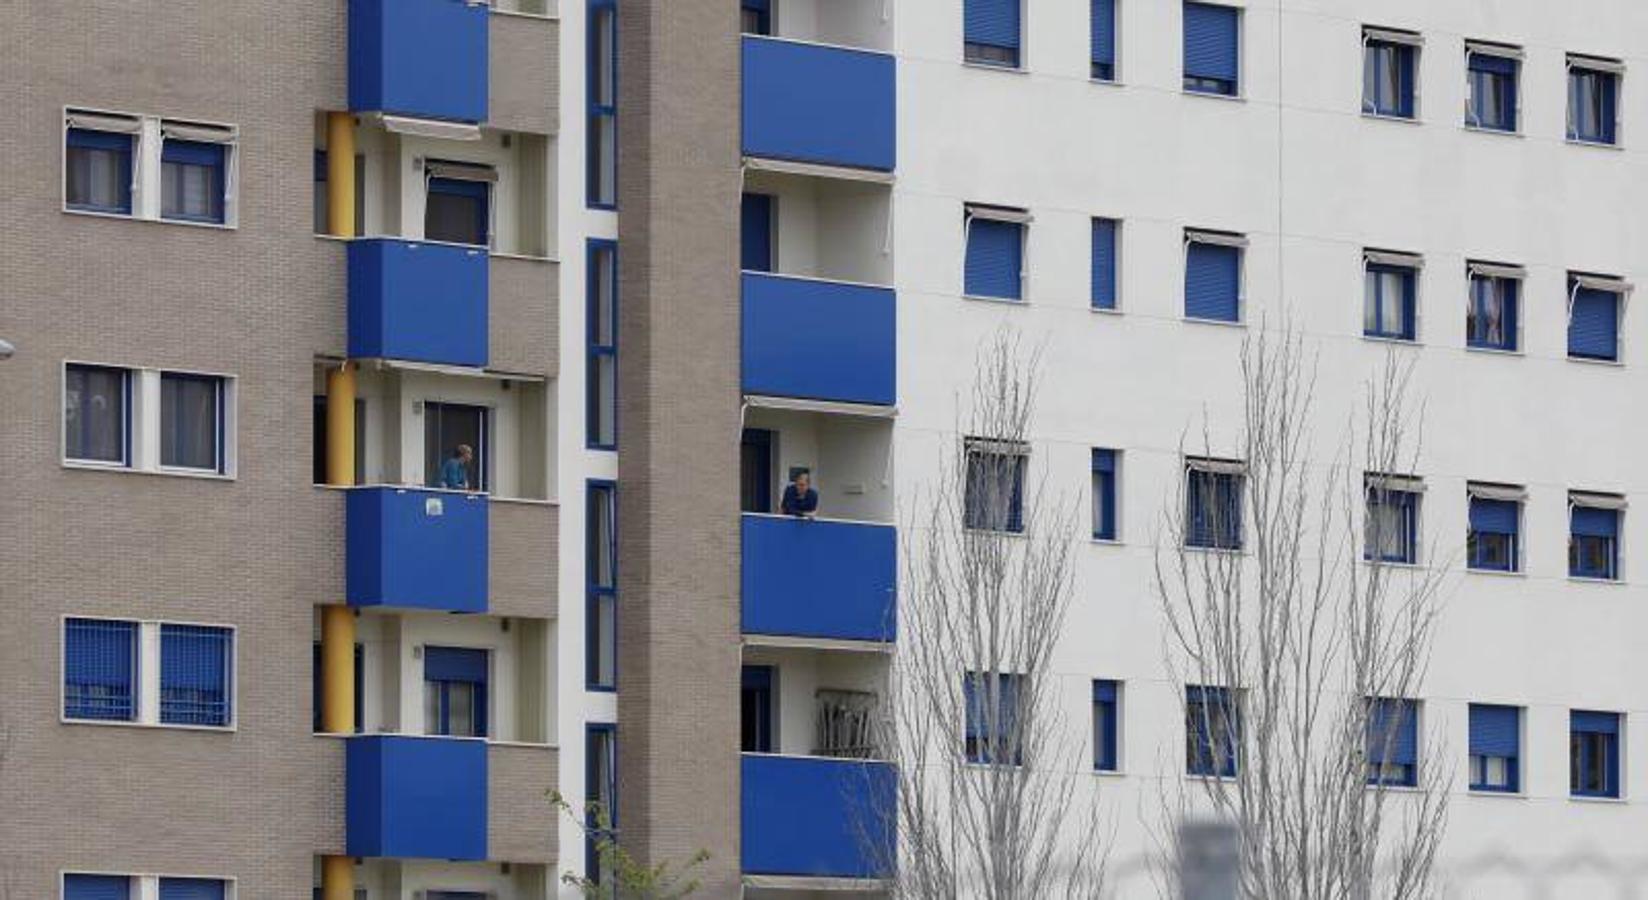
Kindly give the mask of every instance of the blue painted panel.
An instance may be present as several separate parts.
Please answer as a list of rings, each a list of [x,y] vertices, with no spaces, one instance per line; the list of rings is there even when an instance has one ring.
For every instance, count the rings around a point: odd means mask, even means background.
[[[1519,755],[1519,708],[1510,706],[1472,704],[1469,709],[1469,755],[1493,756],[1514,758]]]
[[[1116,220],[1095,217],[1092,221],[1091,246],[1091,306],[1100,309],[1114,309],[1116,305]]]
[[[1216,79],[1233,82],[1237,80],[1239,32],[1239,10],[1234,7],[1188,2],[1184,6],[1184,72],[1186,76]]]
[[[967,240],[964,264],[964,294],[973,297],[986,297],[1017,300],[1022,298],[1023,276],[1023,226],[1018,223],[970,217],[966,225]]]
[[[897,538],[894,526],[837,522],[772,516],[744,515],[742,529],[742,620],[744,633],[891,642],[896,638]]]
[[[1611,292],[1587,288],[1578,288],[1574,296],[1568,334],[1568,354],[1572,356],[1595,359],[1612,360],[1618,356],[1618,322],[1619,296]]]
[[[1114,0],[1091,0],[1090,9],[1090,48],[1091,62],[1096,63],[1113,65],[1115,57],[1115,17]]]
[[[1020,0],[965,0],[964,15],[964,42],[1004,48],[1018,48],[1021,37],[1021,17]]]
[[[742,759],[742,866],[746,874],[855,878],[885,877],[894,858],[897,776],[894,767],[886,763],[836,759],[746,755]]]
[[[745,393],[892,406],[896,401],[896,301],[892,289],[746,272],[742,277],[742,382]]]
[[[346,753],[346,851],[349,856],[471,860],[486,860],[488,851],[488,745],[482,741],[388,735],[367,735],[348,738]]]
[[[488,363],[489,258],[486,249],[395,239],[376,238],[351,240],[348,247],[348,353],[353,358],[383,358],[480,367]]]
[[[1185,317],[1230,322],[1239,321],[1240,275],[1241,252],[1239,248],[1192,241],[1187,248],[1185,286]]]
[[[349,61],[348,68],[350,111],[365,112],[378,111],[417,117],[479,123],[488,119],[489,13],[487,5],[466,0],[348,0]]]
[[[489,509],[485,495],[392,487],[368,487],[349,490],[346,509],[346,599],[351,606],[380,606],[480,613],[488,610],[489,538]]]
[[[742,38],[742,142],[745,155],[890,171],[896,164],[896,86],[894,57],[885,53],[821,46],[747,35]]]

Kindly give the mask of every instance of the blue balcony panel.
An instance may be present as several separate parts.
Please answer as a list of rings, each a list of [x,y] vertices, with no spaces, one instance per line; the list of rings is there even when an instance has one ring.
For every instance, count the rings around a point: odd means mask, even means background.
[[[742,275],[742,380],[744,393],[876,405],[893,405],[896,401],[896,299],[891,288],[751,272]]]
[[[744,874],[845,878],[884,878],[895,860],[896,769],[887,762],[746,754],[742,760],[742,862]]]
[[[745,514],[742,525],[742,624],[744,633],[883,642],[892,642],[896,635],[897,538],[894,526]]]
[[[765,37],[745,36],[742,40],[742,138],[744,155],[888,171],[894,170],[896,160],[896,78],[894,57],[884,53],[803,43]]]
[[[489,362],[489,256],[484,248],[386,238],[352,240],[348,247],[348,353],[351,358],[382,358],[481,367]]]
[[[488,853],[488,747],[485,741],[392,735],[360,735],[346,739],[346,853],[350,856],[466,860],[486,860]]]
[[[351,112],[384,112],[414,117],[478,123],[488,120],[489,62],[489,5],[475,0],[348,0],[348,92]]]
[[[489,504],[484,495],[399,487],[365,487],[348,490],[346,510],[346,599],[350,606],[377,606],[484,614],[489,608]]]

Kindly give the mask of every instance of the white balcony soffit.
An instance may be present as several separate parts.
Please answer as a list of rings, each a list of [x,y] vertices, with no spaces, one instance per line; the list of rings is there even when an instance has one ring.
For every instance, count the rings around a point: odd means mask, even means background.
[[[475,141],[480,140],[482,136],[480,126],[475,124],[441,121],[385,114],[380,116],[382,126],[390,132],[446,140]]]
[[[370,361],[375,369],[420,372],[452,376],[534,383],[542,383],[547,381],[546,376],[506,372],[483,368],[433,363],[396,359],[376,359]]]
[[[746,888],[761,890],[821,892],[826,893],[876,893],[884,891],[887,886],[884,881],[877,879],[863,879],[770,875],[745,875],[742,882]]]
[[[847,180],[890,185],[895,181],[893,172],[759,157],[745,157],[743,162],[744,170],[820,178]]]
[[[745,405],[750,408],[856,416],[870,418],[896,418],[897,410],[896,406],[880,406],[847,402],[759,395],[746,395]]]
[[[784,649],[803,649],[883,654],[890,654],[895,647],[892,642],[816,637],[754,634],[746,633],[741,640],[745,646]]]

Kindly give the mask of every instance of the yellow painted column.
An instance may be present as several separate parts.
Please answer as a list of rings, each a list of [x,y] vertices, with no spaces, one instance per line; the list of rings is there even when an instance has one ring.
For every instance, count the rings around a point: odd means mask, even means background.
[[[356,364],[345,362],[327,373],[327,414],[326,480],[328,485],[336,487],[354,486],[355,481],[355,452],[357,436],[355,434]]]
[[[353,863],[351,858],[346,856],[325,856],[323,860],[322,879],[322,900],[353,900],[354,891],[353,876]]]
[[[346,112],[328,113],[327,142],[328,225],[330,236],[350,238],[356,235],[355,200],[357,186],[355,182],[355,124],[353,114]]]
[[[354,731],[355,715],[354,654],[356,623],[353,610],[341,603],[322,607],[322,729],[328,733],[349,734]],[[329,485],[347,488],[355,483],[355,423],[356,379],[354,363],[344,362],[327,374],[327,423],[326,478]],[[327,855],[323,858],[322,893],[323,900],[354,900],[353,862],[348,856]],[[337,177],[333,173],[331,182],[334,226],[338,222]],[[352,130],[349,134],[349,194],[353,191]],[[353,201],[350,195],[344,204],[348,211],[347,233],[352,235]]]

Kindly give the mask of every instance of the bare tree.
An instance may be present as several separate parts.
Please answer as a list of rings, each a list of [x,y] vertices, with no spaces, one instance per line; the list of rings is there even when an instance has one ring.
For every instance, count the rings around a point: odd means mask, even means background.
[[[1451,770],[1428,760],[1415,772],[1393,763],[1428,664],[1445,562],[1429,547],[1422,566],[1398,564],[1415,560],[1417,483],[1410,478],[1419,449],[1418,410],[1410,399],[1412,368],[1388,358],[1380,375],[1365,386],[1365,408],[1350,418],[1340,450],[1324,462],[1312,454],[1317,359],[1288,323],[1274,333],[1260,329],[1245,342],[1240,360],[1243,399],[1236,441],[1240,460],[1217,460],[1205,426],[1198,459],[1186,455],[1186,471],[1164,516],[1165,534],[1158,542],[1155,585],[1166,619],[1168,668],[1184,690],[1187,771],[1198,776],[1165,805],[1174,818],[1198,809],[1235,825],[1240,836],[1239,881],[1243,897],[1271,900],[1405,900],[1432,896],[1439,890],[1432,872],[1445,821]]]
[[[1058,685],[1050,665],[1072,595],[1071,552],[1075,503],[1046,489],[1044,478],[1029,478],[1029,432],[1036,396],[1039,353],[1024,351],[1017,336],[1004,330],[979,350],[972,392],[958,404],[958,441],[942,455],[937,483],[917,497],[904,533],[901,633],[876,742],[900,772],[895,808],[874,832],[887,836],[897,824],[898,846],[882,840],[880,849],[897,857],[882,860],[892,898],[1093,898],[1099,895],[1103,865],[1097,809],[1072,786],[1081,739],[1069,739],[1057,706]]]

